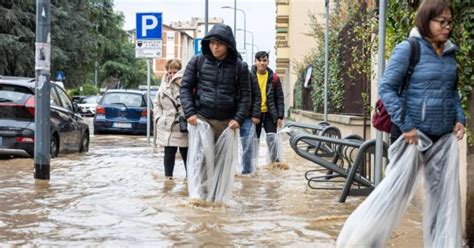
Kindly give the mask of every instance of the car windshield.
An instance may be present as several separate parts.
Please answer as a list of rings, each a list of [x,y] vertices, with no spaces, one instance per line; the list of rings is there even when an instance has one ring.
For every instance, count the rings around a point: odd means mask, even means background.
[[[78,103],[81,104],[96,104],[98,102],[98,98],[95,96],[91,96],[93,97],[88,97],[80,99]]]
[[[142,95],[133,93],[113,92],[114,93],[109,93],[105,94],[102,100],[101,104],[105,105],[118,104],[123,104],[127,106],[128,107],[142,107],[146,106],[146,104],[143,100],[143,99]]]

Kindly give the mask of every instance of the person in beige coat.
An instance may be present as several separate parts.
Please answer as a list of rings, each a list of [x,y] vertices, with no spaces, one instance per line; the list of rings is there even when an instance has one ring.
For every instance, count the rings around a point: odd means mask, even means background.
[[[182,66],[180,61],[175,59],[167,61],[165,65],[166,73],[163,77],[160,87],[155,99],[155,104],[154,113],[156,128],[156,135],[159,145],[164,147],[164,163],[165,175],[170,181],[173,177],[173,173],[176,153],[178,149],[178,147],[186,169],[186,162],[188,146],[188,136],[186,132],[180,132],[178,117],[183,114],[183,112],[179,98],[181,81],[183,73],[180,71]]]

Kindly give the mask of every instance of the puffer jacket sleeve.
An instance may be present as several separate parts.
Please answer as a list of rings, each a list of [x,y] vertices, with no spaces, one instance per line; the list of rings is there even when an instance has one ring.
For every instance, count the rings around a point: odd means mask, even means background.
[[[194,101],[193,91],[196,87],[197,83],[197,66],[198,56],[194,56],[187,65],[182,78],[180,90],[180,99],[182,108],[184,112],[185,117],[188,118],[192,116],[197,114],[196,107]]]
[[[285,112],[284,101],[284,95],[281,82],[279,77],[277,77],[275,92],[275,99],[278,117],[276,118],[281,119],[285,118],[284,117]]]
[[[459,92],[457,89],[454,89],[453,92],[456,105],[456,122],[459,122],[462,123],[465,127],[466,123],[466,119],[464,113],[464,111],[461,105],[461,102]]]
[[[241,124],[242,124],[243,120],[247,117],[251,106],[251,93],[250,82],[249,71],[247,66],[244,62],[239,66],[242,66],[241,75],[239,78],[240,97],[235,115],[233,119],[237,121]]]
[[[388,62],[387,66],[383,75],[382,81],[378,89],[378,93],[383,102],[386,109],[390,116],[393,123],[399,127],[402,132],[406,132],[415,128],[415,125],[411,117],[407,113],[405,116],[404,123],[401,123],[401,118],[403,102],[403,99],[398,93],[406,74],[408,68],[411,51],[410,45],[408,41],[403,41],[395,47]],[[406,94],[405,91],[402,95]]]
[[[261,116],[261,96],[260,87],[259,87],[257,78],[254,73],[250,73],[249,72],[252,91],[252,103],[250,116],[256,118],[260,118]]]

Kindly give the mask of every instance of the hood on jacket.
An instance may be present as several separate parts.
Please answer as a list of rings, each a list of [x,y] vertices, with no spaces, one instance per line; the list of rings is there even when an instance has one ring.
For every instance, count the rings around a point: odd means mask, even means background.
[[[209,47],[210,40],[215,39],[219,41],[225,43],[228,48],[227,55],[224,60],[234,63],[237,60],[238,54],[236,47],[236,44],[234,36],[230,27],[224,24],[217,24],[213,26],[213,27],[203,39],[201,42],[202,50],[202,54],[209,59],[215,60]]]
[[[448,39],[444,44],[443,53],[445,53],[451,50],[457,50],[457,46],[450,40]],[[418,28],[414,27],[415,28],[412,28],[410,32],[409,37],[414,37],[418,38],[422,40],[427,40],[423,38],[419,32]]]
[[[184,71],[184,69],[181,69],[172,77],[170,81],[169,81],[167,72],[162,78],[162,81],[160,85],[159,90],[164,89],[168,83],[168,82],[172,82],[177,80],[183,77]]]

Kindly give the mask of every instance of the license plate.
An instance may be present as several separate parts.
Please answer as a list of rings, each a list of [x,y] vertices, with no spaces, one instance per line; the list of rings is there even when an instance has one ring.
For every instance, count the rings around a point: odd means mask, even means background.
[[[131,128],[132,126],[132,124],[130,123],[113,123],[113,127],[118,128]]]

